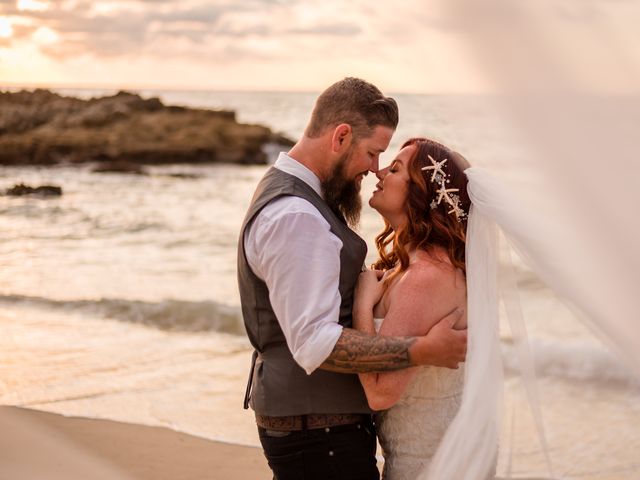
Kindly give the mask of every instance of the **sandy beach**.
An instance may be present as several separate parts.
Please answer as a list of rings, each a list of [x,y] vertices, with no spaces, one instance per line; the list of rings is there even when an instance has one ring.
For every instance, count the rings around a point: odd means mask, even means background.
[[[27,409],[0,406],[0,480],[75,479],[89,480],[116,479],[167,480],[171,479],[190,480],[214,479],[237,480],[262,479],[270,478],[268,467],[260,449],[211,441],[159,427],[150,427],[112,421],[69,417]]]
[[[257,447],[243,446],[207,440],[161,427],[151,427],[114,421],[73,417],[14,407],[0,407],[0,480],[202,480],[206,479],[239,480],[269,479],[271,474],[261,450]],[[518,480],[547,480],[542,478],[524,477],[517,476]],[[500,476],[495,480],[506,480]]]

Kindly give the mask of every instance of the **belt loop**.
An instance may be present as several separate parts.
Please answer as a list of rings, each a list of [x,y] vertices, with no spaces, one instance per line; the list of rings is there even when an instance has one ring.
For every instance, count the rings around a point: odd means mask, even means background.
[[[302,430],[306,436],[308,432],[308,420],[307,415],[303,415],[305,414],[301,415],[301,424]]]

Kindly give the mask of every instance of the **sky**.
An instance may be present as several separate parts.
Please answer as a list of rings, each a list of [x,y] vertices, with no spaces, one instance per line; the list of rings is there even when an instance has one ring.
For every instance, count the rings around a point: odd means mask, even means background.
[[[242,90],[318,91],[344,76],[360,76],[379,86],[383,91],[415,93],[483,93],[493,91],[505,72],[498,73],[497,65],[522,73],[519,83],[531,78],[544,81],[537,60],[538,55],[555,56],[557,60],[544,66],[569,72],[573,84],[603,92],[637,91],[640,60],[640,31],[637,27],[640,9],[638,0],[539,0],[533,1],[473,0],[131,0],[0,0],[0,86],[75,86],[129,88],[172,88]]]
[[[476,69],[439,11],[437,0],[400,0],[396,2],[375,2],[368,0],[85,0],[0,0],[0,85],[57,85],[259,90],[316,91],[344,76],[360,76],[373,82],[386,91],[428,93],[481,91],[484,87],[481,73]]]

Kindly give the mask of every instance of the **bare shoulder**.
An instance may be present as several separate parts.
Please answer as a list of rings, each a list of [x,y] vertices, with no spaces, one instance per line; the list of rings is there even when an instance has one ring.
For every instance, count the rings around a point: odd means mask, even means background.
[[[462,271],[454,267],[449,261],[445,260],[434,259],[425,254],[418,254],[405,273],[399,281],[396,290],[397,293],[411,294],[428,292],[430,296],[436,296],[439,294],[451,295],[460,291],[466,291],[466,282]]]
[[[400,316],[403,327],[411,332],[401,332],[405,334],[418,334],[418,332],[425,332],[439,320],[445,317],[457,308],[464,308],[466,304],[466,282],[463,272],[453,266],[450,262],[432,258],[426,254],[417,256],[411,263],[409,267],[389,291],[389,311],[392,317]],[[466,316],[461,323],[466,323]]]

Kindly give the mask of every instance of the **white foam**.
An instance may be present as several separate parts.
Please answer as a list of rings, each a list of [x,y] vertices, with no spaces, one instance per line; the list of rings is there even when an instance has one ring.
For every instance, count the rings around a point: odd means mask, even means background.
[[[615,355],[603,345],[594,342],[578,341],[571,342],[534,338],[530,340],[537,376],[548,376],[585,381],[607,383],[611,383],[640,388],[640,379]],[[515,347],[511,341],[503,339],[502,346],[505,371],[512,374],[518,373],[519,369]]]

